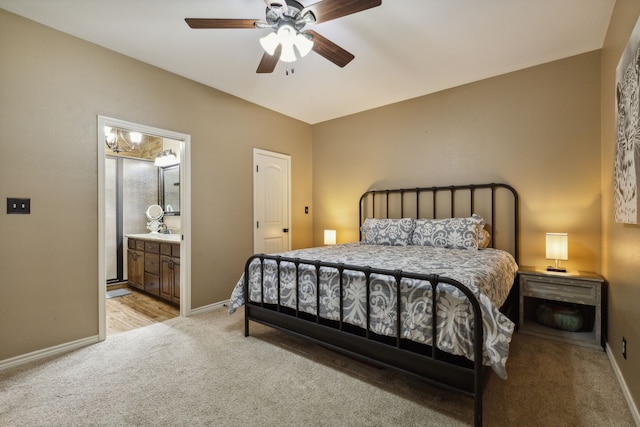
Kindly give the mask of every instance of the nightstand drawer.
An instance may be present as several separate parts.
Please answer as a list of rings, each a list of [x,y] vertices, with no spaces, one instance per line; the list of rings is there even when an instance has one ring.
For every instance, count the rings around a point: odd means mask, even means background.
[[[577,284],[569,280],[541,281],[531,278],[527,278],[524,282],[523,290],[524,295],[536,298],[576,303],[590,305],[597,305],[597,300],[596,289],[592,286],[586,286]]]

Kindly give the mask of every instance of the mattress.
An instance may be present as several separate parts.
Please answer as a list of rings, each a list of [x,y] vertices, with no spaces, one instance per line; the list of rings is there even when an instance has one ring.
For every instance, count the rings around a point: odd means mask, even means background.
[[[490,248],[474,250],[412,246],[369,245],[358,243],[349,243],[293,251],[276,254],[287,257],[363,266],[423,274],[435,274],[457,280],[473,292],[481,307],[484,326],[483,363],[491,367],[502,378],[506,378],[506,365],[514,323],[498,309],[506,300],[514,281],[518,267],[512,256],[504,251]],[[450,285],[440,284],[437,289],[436,345],[441,350],[473,360],[473,317],[471,305],[461,291]],[[432,311],[432,288],[430,282],[404,278],[400,285],[401,329],[402,338],[432,346],[432,334],[430,318]],[[372,274],[370,290],[369,330],[380,335],[394,337],[397,333],[397,296],[395,280],[392,276]],[[282,262],[280,268],[280,305],[315,315],[317,310],[316,283],[316,267],[311,265],[300,265],[298,293],[295,284],[295,268],[292,263]],[[367,328],[366,280],[362,272],[345,270],[343,274],[343,321],[362,328]],[[265,260],[264,286],[260,286],[261,274],[258,260],[254,260],[249,269],[249,301],[278,304],[276,261]],[[340,279],[338,269],[321,267],[320,271],[319,308],[321,318],[340,320]],[[237,283],[231,295],[229,313],[236,311],[245,301],[243,275]]]

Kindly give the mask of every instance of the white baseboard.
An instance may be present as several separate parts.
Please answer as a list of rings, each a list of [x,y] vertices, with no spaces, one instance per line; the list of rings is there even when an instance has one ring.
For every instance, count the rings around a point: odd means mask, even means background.
[[[27,363],[74,350],[99,342],[99,337],[96,335],[85,338],[36,351],[4,360],[0,361],[0,371],[19,366]]]
[[[636,426],[640,426],[640,413],[637,406],[635,404],[617,363],[613,355],[612,350],[608,343],[606,345],[606,352],[615,374],[629,407]]]
[[[200,314],[211,311],[218,308],[229,305],[230,300],[226,300],[224,301],[223,301],[193,309],[190,312],[189,316],[197,315]]]

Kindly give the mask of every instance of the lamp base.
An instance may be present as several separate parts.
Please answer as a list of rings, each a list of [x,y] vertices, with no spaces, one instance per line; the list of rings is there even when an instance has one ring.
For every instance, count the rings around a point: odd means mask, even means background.
[[[567,271],[566,268],[560,267],[547,266],[547,271],[556,272],[565,272]]]

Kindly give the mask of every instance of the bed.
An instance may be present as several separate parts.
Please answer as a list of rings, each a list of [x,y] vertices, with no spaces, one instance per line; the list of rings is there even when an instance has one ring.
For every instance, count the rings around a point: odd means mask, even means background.
[[[435,385],[460,392],[474,398],[474,425],[482,425],[482,394],[486,380],[492,371],[505,379],[509,346],[517,317],[517,280],[519,237],[518,193],[508,184],[492,183],[471,185],[366,191],[360,198],[359,211],[360,241],[269,255],[257,254],[250,257],[230,299],[230,313],[245,305],[245,336],[249,335],[249,321],[255,321],[300,336],[352,356],[411,374]]]

